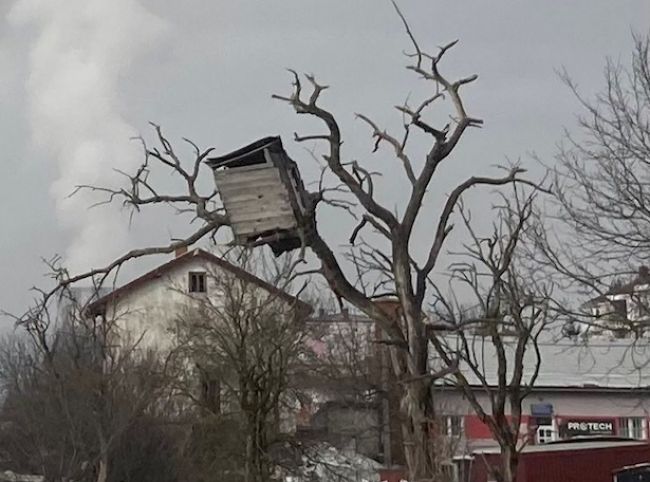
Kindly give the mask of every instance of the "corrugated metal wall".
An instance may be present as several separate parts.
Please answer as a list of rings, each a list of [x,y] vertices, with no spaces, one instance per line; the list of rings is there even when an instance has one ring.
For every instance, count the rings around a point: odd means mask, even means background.
[[[613,482],[613,471],[627,465],[650,462],[650,445],[645,444],[637,446],[614,447],[584,450],[572,450],[522,454],[518,474],[518,482]],[[487,467],[480,457],[476,457],[473,466],[471,482],[489,482]],[[500,466],[500,455],[485,455],[486,462],[493,466]]]

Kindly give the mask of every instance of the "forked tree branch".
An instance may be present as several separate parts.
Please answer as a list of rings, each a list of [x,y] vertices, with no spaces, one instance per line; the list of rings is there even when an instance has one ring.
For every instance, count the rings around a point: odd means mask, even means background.
[[[51,290],[34,289],[38,295],[32,308],[22,315],[15,317],[17,323],[27,326],[47,311],[49,303],[53,300],[65,289],[81,281],[91,281],[95,288],[101,285],[124,264],[132,260],[152,255],[173,253],[178,248],[192,245],[204,238],[210,236],[214,237],[219,228],[228,225],[228,219],[221,208],[216,202],[216,190],[206,195],[201,194],[197,185],[204,161],[212,149],[201,150],[189,140],[184,140],[193,148],[194,158],[187,167],[175,151],[170,141],[165,137],[160,126],[152,124],[159,147],[149,148],[142,137],[137,139],[142,143],[144,160],[134,174],[121,173],[129,180],[125,187],[117,188],[104,186],[86,185],[77,186],[73,194],[85,190],[105,195],[106,199],[95,204],[109,203],[120,200],[123,207],[130,208],[139,213],[142,207],[158,205],[172,206],[176,213],[192,212],[195,220],[201,220],[200,225],[188,236],[164,245],[133,249],[103,266],[72,275],[60,265],[60,259],[55,263],[49,263],[51,275],[56,284]],[[171,194],[156,186],[149,177],[151,169],[167,168],[174,175],[183,180],[184,192],[180,194]]]

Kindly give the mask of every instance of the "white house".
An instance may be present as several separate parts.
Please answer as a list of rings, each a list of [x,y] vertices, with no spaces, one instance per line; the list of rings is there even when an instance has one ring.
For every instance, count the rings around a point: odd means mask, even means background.
[[[632,333],[640,335],[647,332],[647,326],[650,322],[650,273],[648,267],[641,265],[636,276],[630,282],[614,284],[606,293],[592,299],[585,305],[593,318],[590,322],[586,323],[590,334],[611,334],[617,337],[624,337]]]
[[[186,308],[194,303],[198,306],[207,300],[211,303],[218,304],[219,291],[215,285],[220,273],[227,273],[254,285],[284,301],[306,316],[311,312],[311,307],[305,303],[241,268],[234,265],[216,255],[201,249],[194,249],[190,251],[184,250],[177,252],[174,258],[137,278],[102,296],[88,306],[88,312],[95,316],[101,315],[116,322],[120,332],[139,342],[143,347],[164,350],[170,346],[171,340],[169,333],[170,326]]]

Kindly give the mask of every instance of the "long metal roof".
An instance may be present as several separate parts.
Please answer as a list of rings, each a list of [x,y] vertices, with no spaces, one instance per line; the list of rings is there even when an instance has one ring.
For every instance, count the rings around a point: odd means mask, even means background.
[[[541,362],[538,376],[535,382],[535,387],[599,389],[650,389],[650,340],[634,340],[630,339],[610,340],[593,338],[579,343],[568,340],[540,342],[539,347]],[[496,385],[498,363],[495,349],[489,338],[476,337],[471,343],[475,363],[490,385]],[[528,382],[533,375],[536,367],[536,359],[535,350],[530,346],[524,358],[524,382]],[[471,385],[481,385],[480,380],[465,363],[460,366]],[[514,344],[506,345],[506,354],[509,364],[507,372],[509,377],[512,373],[512,364],[514,360]],[[430,363],[432,371],[441,366],[441,362],[432,351]],[[444,340],[452,346],[459,340],[449,335]]]

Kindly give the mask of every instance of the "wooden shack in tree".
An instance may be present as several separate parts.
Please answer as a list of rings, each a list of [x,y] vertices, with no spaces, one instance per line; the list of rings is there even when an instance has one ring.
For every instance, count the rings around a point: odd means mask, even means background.
[[[289,158],[282,145],[280,137],[266,137],[230,153],[207,160],[208,164],[214,171],[215,182],[233,231],[236,243],[242,245],[252,245],[269,244],[276,255],[295,249],[305,243],[305,230],[308,220],[310,206],[309,195],[305,189],[295,162]]]

